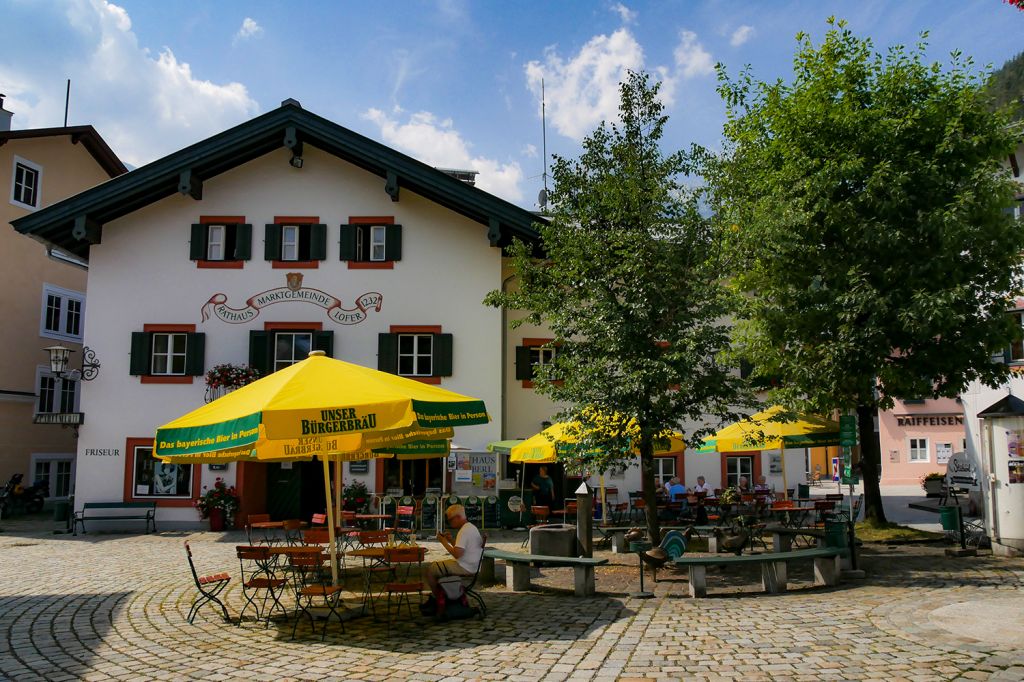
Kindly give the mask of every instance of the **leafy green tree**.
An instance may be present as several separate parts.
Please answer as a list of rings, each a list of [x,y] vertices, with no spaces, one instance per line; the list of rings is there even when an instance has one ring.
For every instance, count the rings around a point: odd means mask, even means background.
[[[696,194],[682,183],[693,167],[691,156],[680,152],[665,155],[659,146],[667,119],[657,96],[659,86],[645,74],[632,73],[620,87],[620,122],[600,125],[585,141],[579,159],[554,158],[550,223],[537,225],[543,241],[537,253],[519,241],[509,250],[518,285],[509,292],[491,292],[485,303],[526,313],[511,324],[546,324],[559,347],[552,364],[538,367],[537,390],[558,402],[572,405],[560,417],[580,421],[580,443],[569,459],[596,472],[635,462],[634,449],[639,452],[648,531],[656,541],[660,536],[656,512],[653,451],[661,438],[684,421],[703,424],[707,414],[731,419],[741,384],[722,357],[729,344],[729,298],[716,257],[718,249],[709,220],[700,213]],[[685,435],[692,444],[702,435],[702,429]]]
[[[974,73],[972,62],[955,52],[948,67],[925,63],[923,43],[911,50],[896,46],[883,55],[875,52],[870,40],[855,36],[844,23],[829,19],[830,28],[819,46],[800,33],[792,82],[756,82],[747,68],[733,80],[719,66],[720,92],[728,108],[725,152],[710,164],[711,201],[727,245],[736,289],[746,294],[734,335],[738,348],[755,364],[757,374],[779,378],[782,385],[773,396],[791,406],[823,412],[857,410],[867,519],[886,522],[877,481],[881,464],[873,420],[878,409],[892,408],[894,398],[957,397],[972,380],[995,386],[1005,379],[1008,368],[991,360],[1015,335],[1006,312],[1009,296],[1019,291],[1024,232],[1002,210],[1013,203],[1011,180],[999,164],[1014,146],[1005,115],[989,110],[982,77]]]

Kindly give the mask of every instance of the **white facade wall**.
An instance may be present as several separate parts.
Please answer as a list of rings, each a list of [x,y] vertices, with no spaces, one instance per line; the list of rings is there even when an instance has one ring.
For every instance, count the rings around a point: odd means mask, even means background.
[[[457,428],[456,441],[474,451],[484,451],[487,443],[501,437],[501,311],[481,305],[485,294],[501,285],[501,251],[489,245],[484,226],[402,189],[400,201],[391,202],[382,179],[323,152],[306,147],[304,169],[288,166],[289,152],[281,149],[206,181],[201,202],[177,194],[103,226],[102,243],[91,248],[89,282],[90,307],[84,342],[95,350],[102,365],[98,379],[83,385],[82,404],[86,417],[78,443],[77,507],[88,501],[120,501],[123,496],[126,437],[151,437],[158,426],[203,404],[205,384],[201,376],[191,385],[150,385],[129,374],[131,332],[142,331],[144,324],[196,324],[196,331],[206,333],[206,369],[218,363],[248,363],[248,330],[264,328],[264,322],[322,322],[324,330],[334,330],[334,357],[359,364],[377,367],[377,335],[393,325],[439,325],[454,337],[453,376],[442,379],[442,387],[484,400],[492,417],[490,424]],[[302,269],[305,287],[317,288],[340,299],[347,308],[361,293],[378,292],[383,296],[382,308],[357,325],[339,325],[328,319],[323,309],[309,303],[283,302],[262,309],[257,318],[245,324],[228,324],[216,318],[201,320],[202,306],[216,293],[225,293],[229,306],[240,307],[254,294],[285,285],[285,270],[275,269],[263,258],[264,224],[274,222],[274,216],[315,216],[328,225],[327,258],[315,269]],[[252,259],[240,270],[199,269],[189,258],[190,225],[202,215],[240,215],[253,225]],[[338,257],[339,224],[348,222],[350,216],[393,216],[403,227],[403,254],[392,270],[351,270]],[[169,508],[159,511],[159,519],[175,523],[199,521],[191,508]],[[234,481],[233,464],[226,473],[203,470],[202,485],[210,485],[217,474]],[[366,481],[373,490],[374,464]],[[118,450],[118,455],[85,453]]]

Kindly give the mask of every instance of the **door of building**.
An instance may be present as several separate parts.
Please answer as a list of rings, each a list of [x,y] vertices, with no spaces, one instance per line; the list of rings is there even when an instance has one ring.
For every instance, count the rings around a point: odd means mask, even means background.
[[[326,501],[322,465],[318,460],[311,462],[273,463],[267,464],[267,480],[266,509],[273,520],[298,519],[307,520],[315,513],[322,513],[326,507]]]
[[[384,490],[401,488],[404,495],[423,495],[427,488],[441,489],[446,459],[439,457],[426,458],[428,459],[402,460],[395,458],[384,460]]]

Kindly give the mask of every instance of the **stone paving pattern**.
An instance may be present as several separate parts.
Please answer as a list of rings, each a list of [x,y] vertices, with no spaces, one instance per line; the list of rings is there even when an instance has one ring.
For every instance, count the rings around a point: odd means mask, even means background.
[[[13,530],[0,535],[0,677],[16,680],[342,680],[611,680],[616,679],[869,680],[1024,679],[1024,642],[1014,632],[984,618],[984,604],[1004,604],[997,612],[1024,614],[1024,561],[991,557],[945,558],[940,547],[865,547],[862,561],[869,577],[831,589],[811,587],[809,566],[792,570],[791,592],[776,596],[761,594],[755,572],[708,573],[710,599],[688,599],[685,574],[661,570],[654,600],[629,598],[637,583],[636,556],[613,556],[615,565],[597,569],[598,597],[587,599],[571,597],[572,569],[544,569],[532,594],[510,593],[501,585],[485,589],[489,617],[439,625],[418,617],[391,630],[367,617],[349,622],[344,636],[333,624],[324,643],[300,625],[298,640],[290,641],[291,624],[228,626],[206,607],[192,626],[185,620],[194,592],[181,542],[190,539],[200,573],[229,572],[235,577],[226,593],[229,610],[236,615],[242,606],[233,546],[245,543],[242,533],[167,532],[151,535],[91,535],[76,538]],[[947,617],[952,604],[979,615],[958,633]],[[512,534],[489,543],[513,549],[518,543]]]

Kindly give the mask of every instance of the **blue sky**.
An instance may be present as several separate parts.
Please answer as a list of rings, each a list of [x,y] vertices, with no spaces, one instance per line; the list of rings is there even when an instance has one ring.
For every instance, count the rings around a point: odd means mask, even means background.
[[[695,142],[717,146],[724,112],[715,92],[714,63],[723,62],[732,73],[749,62],[760,79],[789,76],[797,30],[822,35],[829,14],[845,17],[858,34],[871,36],[878,47],[916,42],[922,29],[930,31],[930,55],[941,61],[955,48],[974,57],[978,65],[999,65],[1024,48],[1024,13],[996,0],[774,1],[542,2],[528,1],[262,2],[103,0],[0,0],[0,86],[18,129],[62,124],[65,78],[72,78],[71,124],[93,124],[127,163],[137,166],[273,108],[288,96],[300,100],[304,107],[434,165],[478,169],[482,187],[532,209],[541,181],[540,78],[548,91],[548,152],[575,156],[581,139],[601,120],[614,116],[618,81],[626,68],[647,69],[664,81],[670,121],[664,146],[673,150]]]

